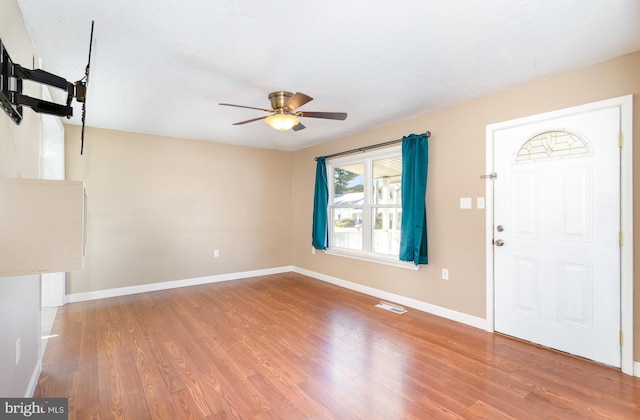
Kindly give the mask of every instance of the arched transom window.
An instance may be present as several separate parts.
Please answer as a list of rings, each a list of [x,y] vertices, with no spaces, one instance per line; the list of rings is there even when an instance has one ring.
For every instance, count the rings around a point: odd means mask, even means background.
[[[519,149],[515,157],[516,162],[523,162],[535,160],[560,158],[564,157],[586,155],[590,153],[587,143],[574,134],[564,131],[548,131],[539,134],[526,141],[523,146]]]

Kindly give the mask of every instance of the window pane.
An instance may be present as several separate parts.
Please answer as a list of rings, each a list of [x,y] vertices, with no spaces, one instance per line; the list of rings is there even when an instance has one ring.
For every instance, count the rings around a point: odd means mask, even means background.
[[[364,164],[361,163],[334,168],[333,180],[334,184],[335,204],[346,204],[344,203],[338,203],[338,199],[343,196],[350,196],[351,199],[358,199],[362,200],[364,196]]]
[[[330,248],[361,253],[369,257],[379,257],[392,260],[399,255],[401,212],[401,192],[402,162],[400,146],[366,156],[357,156],[328,163],[331,186],[329,204],[331,224],[330,239]]]
[[[356,250],[362,250],[362,208],[333,208],[333,233],[331,246]]]
[[[577,136],[571,133],[564,131],[549,131],[537,135],[527,141],[518,152],[515,159],[517,162],[544,159],[557,158],[566,156],[589,155],[589,150],[586,144]]]
[[[372,252],[386,254],[399,255],[400,232],[401,224],[402,212],[401,208],[372,208],[373,212],[372,247]]]
[[[402,163],[402,159],[399,155],[398,157],[383,159],[373,161],[373,204],[401,204],[401,185]]]

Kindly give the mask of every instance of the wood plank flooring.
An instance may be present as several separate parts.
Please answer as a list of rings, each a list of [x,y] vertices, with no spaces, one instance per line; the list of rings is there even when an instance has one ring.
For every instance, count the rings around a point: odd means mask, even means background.
[[[401,316],[375,307],[377,299],[294,273],[284,274],[70,304],[59,309],[43,361],[43,369],[34,397],[69,397],[70,419],[411,419],[451,418],[528,419],[640,418],[640,380],[611,368],[413,310]]]

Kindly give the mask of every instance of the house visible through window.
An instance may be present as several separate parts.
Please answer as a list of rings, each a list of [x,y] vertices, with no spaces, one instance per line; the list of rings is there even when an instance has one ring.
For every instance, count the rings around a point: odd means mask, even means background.
[[[394,147],[386,150],[327,161],[327,167],[329,184],[329,248],[333,251],[342,251],[356,253],[375,258],[397,259],[399,253],[400,233],[402,209],[401,204],[401,182],[402,168],[401,147]]]

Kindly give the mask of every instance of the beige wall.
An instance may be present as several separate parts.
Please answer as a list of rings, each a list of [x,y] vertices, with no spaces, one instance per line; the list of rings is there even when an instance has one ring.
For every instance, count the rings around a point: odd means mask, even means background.
[[[24,397],[28,390],[31,377],[38,365],[40,344],[40,276],[30,276],[10,277],[0,278],[0,346],[0,397]],[[41,118],[30,110],[25,109],[23,122],[18,126],[0,110],[0,177],[13,178],[39,178],[40,138]],[[34,52],[18,7],[14,0],[0,1],[0,36],[14,62],[28,66],[32,63]],[[25,93],[31,96],[39,96],[39,92],[31,84],[25,84]],[[16,342],[19,337],[21,344],[21,362],[16,366]]]
[[[485,210],[459,210],[459,197],[485,197],[485,182],[478,177],[485,172],[485,129],[488,124],[634,93],[634,144],[640,137],[640,52],[593,66],[525,85],[500,93],[429,113],[388,126],[347,137],[293,153],[293,265],[478,317],[485,318]],[[430,264],[417,272],[328,255],[321,252],[311,254],[310,235],[315,167],[314,157],[399,138],[409,133],[421,133],[431,131],[427,203],[429,238]],[[640,360],[640,251],[636,245],[634,258],[635,316],[635,360]],[[638,175],[640,147],[634,149],[634,212],[635,234],[640,230],[640,182]],[[441,280],[441,268],[449,268],[449,281]]]
[[[80,155],[80,129],[76,126],[65,126],[67,180],[84,180],[88,197],[87,251],[84,270],[68,275],[67,293],[72,294],[197,277],[287,266],[291,264],[291,154],[286,152],[91,128],[86,128],[84,154]],[[221,255],[214,259],[214,249],[218,249]]]
[[[40,139],[41,119],[39,115],[25,107],[23,111],[24,117],[20,125],[17,125],[0,109],[0,176],[5,177],[30,178],[39,178]],[[14,0],[10,0],[0,3],[0,38],[5,46],[13,62],[30,67],[35,55],[23,21],[21,13]],[[31,83],[24,83],[24,94],[36,97],[40,97],[38,85]]]

